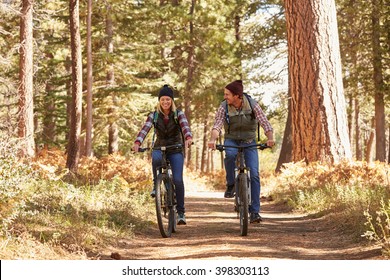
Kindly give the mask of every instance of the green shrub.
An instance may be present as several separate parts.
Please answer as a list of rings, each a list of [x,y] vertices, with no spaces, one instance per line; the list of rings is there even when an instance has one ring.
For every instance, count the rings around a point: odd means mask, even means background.
[[[373,240],[382,245],[382,249],[383,255],[390,258],[390,199],[385,204],[384,200],[381,200],[381,206],[379,210],[374,215],[367,211],[366,210],[365,214],[367,218],[367,223],[366,223],[369,228],[363,235],[365,237],[369,239],[369,240]]]

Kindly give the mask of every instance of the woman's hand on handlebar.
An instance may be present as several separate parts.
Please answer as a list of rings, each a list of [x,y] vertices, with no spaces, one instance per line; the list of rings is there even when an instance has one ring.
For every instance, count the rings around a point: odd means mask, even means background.
[[[187,138],[189,139],[185,140],[185,148],[188,148],[186,149],[190,148],[190,147],[193,143],[192,138]]]
[[[133,146],[132,150],[135,152],[138,152],[139,150],[140,145],[137,143],[136,142]]]

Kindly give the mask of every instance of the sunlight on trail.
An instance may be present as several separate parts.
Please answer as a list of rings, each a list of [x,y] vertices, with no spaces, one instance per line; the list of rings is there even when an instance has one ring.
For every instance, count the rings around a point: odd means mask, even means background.
[[[184,172],[183,177],[186,190],[187,191],[210,191],[211,189],[208,185],[208,183],[205,178],[201,178],[197,177],[197,174],[189,172]]]
[[[191,197],[201,197],[218,198],[222,198],[223,196],[223,192],[221,191],[212,190],[205,178],[197,178],[195,173],[184,172],[184,182],[185,186],[186,196]]]

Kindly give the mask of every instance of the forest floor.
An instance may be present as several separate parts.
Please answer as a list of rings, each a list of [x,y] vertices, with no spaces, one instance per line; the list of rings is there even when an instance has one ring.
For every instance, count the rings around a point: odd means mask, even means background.
[[[100,253],[100,259],[147,260],[236,259],[279,259],[302,260],[363,260],[382,259],[380,247],[376,245],[369,245],[364,239],[357,241],[334,224],[329,216],[317,217],[290,211],[285,207],[263,198],[261,204],[261,215],[264,221],[259,224],[250,224],[247,236],[240,236],[239,222],[236,215],[233,211],[233,200],[223,198],[223,192],[211,190],[194,180],[186,178],[186,213],[187,225],[179,226],[171,238],[162,238],[156,224],[135,233],[133,238],[120,240],[117,247],[112,247]]]

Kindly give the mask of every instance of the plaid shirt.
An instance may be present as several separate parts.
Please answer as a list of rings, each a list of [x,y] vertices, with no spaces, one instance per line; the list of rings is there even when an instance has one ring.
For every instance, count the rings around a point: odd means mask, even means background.
[[[258,103],[257,102],[253,108],[254,113],[257,120],[260,124],[266,133],[269,131],[273,131],[273,129],[266,116]],[[216,114],[215,117],[215,121],[214,125],[212,129],[216,129],[217,131],[221,132],[222,128],[223,125],[226,120],[226,111],[225,106],[221,105],[218,109]]]
[[[151,112],[148,116],[146,121],[140,132],[138,134],[134,143],[137,143],[142,144],[142,143],[146,137],[153,125],[154,112]],[[185,139],[187,140],[191,138],[192,138],[192,135],[189,125],[188,121],[185,115],[182,111],[178,110],[177,116],[178,120],[180,126]]]

